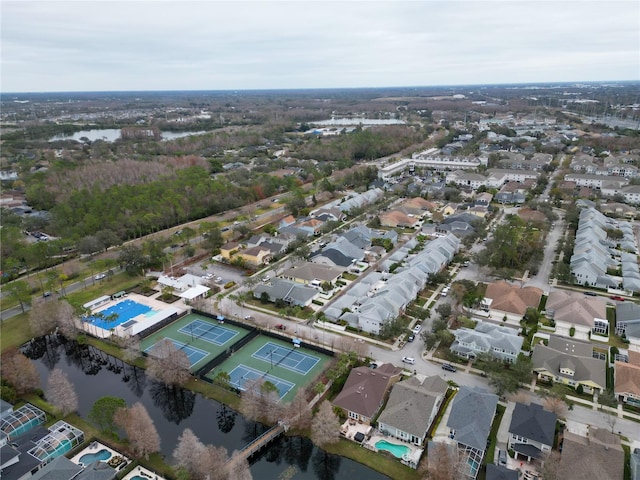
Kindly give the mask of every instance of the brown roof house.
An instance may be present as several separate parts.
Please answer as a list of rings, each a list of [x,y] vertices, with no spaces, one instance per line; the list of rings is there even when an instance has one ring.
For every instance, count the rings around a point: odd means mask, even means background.
[[[527,287],[521,288],[503,281],[498,281],[488,284],[483,302],[490,312],[490,318],[501,319],[506,316],[510,320],[520,321],[525,314],[528,308],[538,308],[543,292],[541,289],[534,287]]]
[[[616,396],[622,401],[632,406],[640,407],[640,352],[632,351],[628,351],[628,363],[617,361],[615,363],[615,374],[614,391]]]
[[[549,294],[546,306],[546,316],[555,322],[556,330],[556,335],[567,337],[571,336],[576,339],[588,341],[591,334],[607,337],[609,333],[609,324],[606,313],[607,307],[605,298],[597,296],[586,296],[582,293],[562,290],[553,290]],[[574,334],[570,336],[571,328],[574,328]]]
[[[380,225],[383,227],[387,227],[394,228],[398,227],[405,228],[411,228],[415,227],[419,220],[419,218],[415,216],[411,216],[399,210],[393,210],[382,213],[379,217],[380,221]]]
[[[564,384],[576,388],[581,384],[585,392],[590,393],[597,389],[601,394],[606,389],[606,364],[605,360],[593,357],[593,346],[588,343],[578,342],[562,337],[550,335],[547,347],[542,342],[535,346],[532,358],[534,371],[540,380]]]
[[[619,437],[603,429],[590,427],[588,437],[582,437],[569,432],[564,432],[563,449],[557,471],[557,477],[566,480],[581,480],[586,479],[609,480],[622,480],[624,476],[624,452],[621,446]]]
[[[377,413],[384,403],[387,393],[393,384],[400,379],[401,369],[391,364],[384,364],[375,369],[364,366],[355,368],[351,371],[342,390],[334,400],[333,405],[344,409],[347,413],[349,419],[368,424]]]

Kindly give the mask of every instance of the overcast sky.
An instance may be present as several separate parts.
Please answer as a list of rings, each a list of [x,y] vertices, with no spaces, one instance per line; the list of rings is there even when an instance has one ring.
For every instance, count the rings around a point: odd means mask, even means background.
[[[399,86],[615,80],[640,80],[640,1],[586,1],[564,2],[552,0],[396,1],[233,1],[56,1],[0,0],[1,36],[0,65],[1,92],[147,90],[311,88]]]

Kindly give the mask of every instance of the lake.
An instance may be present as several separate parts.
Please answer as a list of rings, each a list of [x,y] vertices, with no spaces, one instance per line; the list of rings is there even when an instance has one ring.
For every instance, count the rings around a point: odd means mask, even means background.
[[[121,137],[121,129],[93,129],[78,131],[71,135],[57,135],[47,140],[50,142],[66,140],[71,140],[80,141],[84,137],[91,141],[102,140],[106,142],[113,142]],[[189,132],[180,132],[162,131],[161,136],[163,141],[172,140],[193,135],[200,135],[206,133],[205,131]]]
[[[24,353],[33,360],[41,376],[41,385],[45,390],[50,371],[57,368],[65,372],[75,387],[79,402],[78,414],[86,418],[94,402],[105,395],[123,398],[129,406],[136,402],[144,403],[161,437],[161,450],[167,462],[172,463],[172,453],[177,444],[177,440],[185,428],[190,428],[203,443],[224,446],[230,453],[241,448],[266,430],[266,426],[247,420],[238,413],[220,403],[182,389],[170,389],[146,376],[144,370],[131,366],[93,347],[69,342],[62,337],[50,336],[26,344],[23,348]],[[358,463],[340,456],[327,454],[314,446],[310,440],[302,437],[282,437],[253,458],[251,470],[254,479],[276,479],[285,472],[297,471],[293,479],[316,480],[352,480],[356,479],[381,480],[389,478]]]

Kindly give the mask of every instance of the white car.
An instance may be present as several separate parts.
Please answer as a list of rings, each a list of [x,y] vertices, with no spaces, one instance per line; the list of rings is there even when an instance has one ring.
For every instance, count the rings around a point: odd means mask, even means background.
[[[211,273],[206,273],[208,274],[203,275],[203,278],[207,280],[213,279],[214,277],[215,276]]]
[[[95,275],[94,279],[96,280],[100,280],[106,278],[106,274],[102,273],[100,274]]]
[[[414,326],[413,331],[414,334],[419,334],[421,330],[422,327],[421,324],[418,324]]]
[[[404,356],[406,357],[402,357],[402,362],[405,363],[414,365],[415,363],[415,359],[412,357],[408,357]]]

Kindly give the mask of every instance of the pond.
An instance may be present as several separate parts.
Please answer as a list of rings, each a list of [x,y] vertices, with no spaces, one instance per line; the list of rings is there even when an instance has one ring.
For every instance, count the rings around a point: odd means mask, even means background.
[[[241,448],[266,430],[265,426],[246,419],[232,409],[184,389],[168,389],[164,385],[146,377],[144,370],[127,364],[93,347],[68,341],[61,337],[51,336],[34,340],[23,347],[24,353],[33,360],[41,376],[41,385],[45,387],[51,370],[58,368],[66,373],[69,379],[75,386],[79,404],[78,413],[86,419],[94,402],[105,395],[123,398],[129,406],[138,401],[145,405],[161,437],[161,450],[168,464],[172,462],[172,453],[177,444],[177,440],[185,428],[190,428],[203,443],[224,446],[230,453]],[[275,479],[283,475],[294,479],[349,480],[364,478],[371,480],[381,480],[387,477],[354,461],[335,455],[330,455],[315,447],[309,439],[298,437],[282,437],[252,459],[251,470],[254,479]]]
[[[121,129],[92,129],[90,130],[84,130],[76,132],[70,135],[60,134],[50,138],[48,141],[51,142],[68,140],[83,141],[82,139],[85,138],[92,142],[98,140],[102,140],[106,142],[113,142],[121,137]],[[161,131],[161,138],[163,141],[172,140],[193,135],[200,135],[208,132],[202,131],[175,132],[167,131]]]

